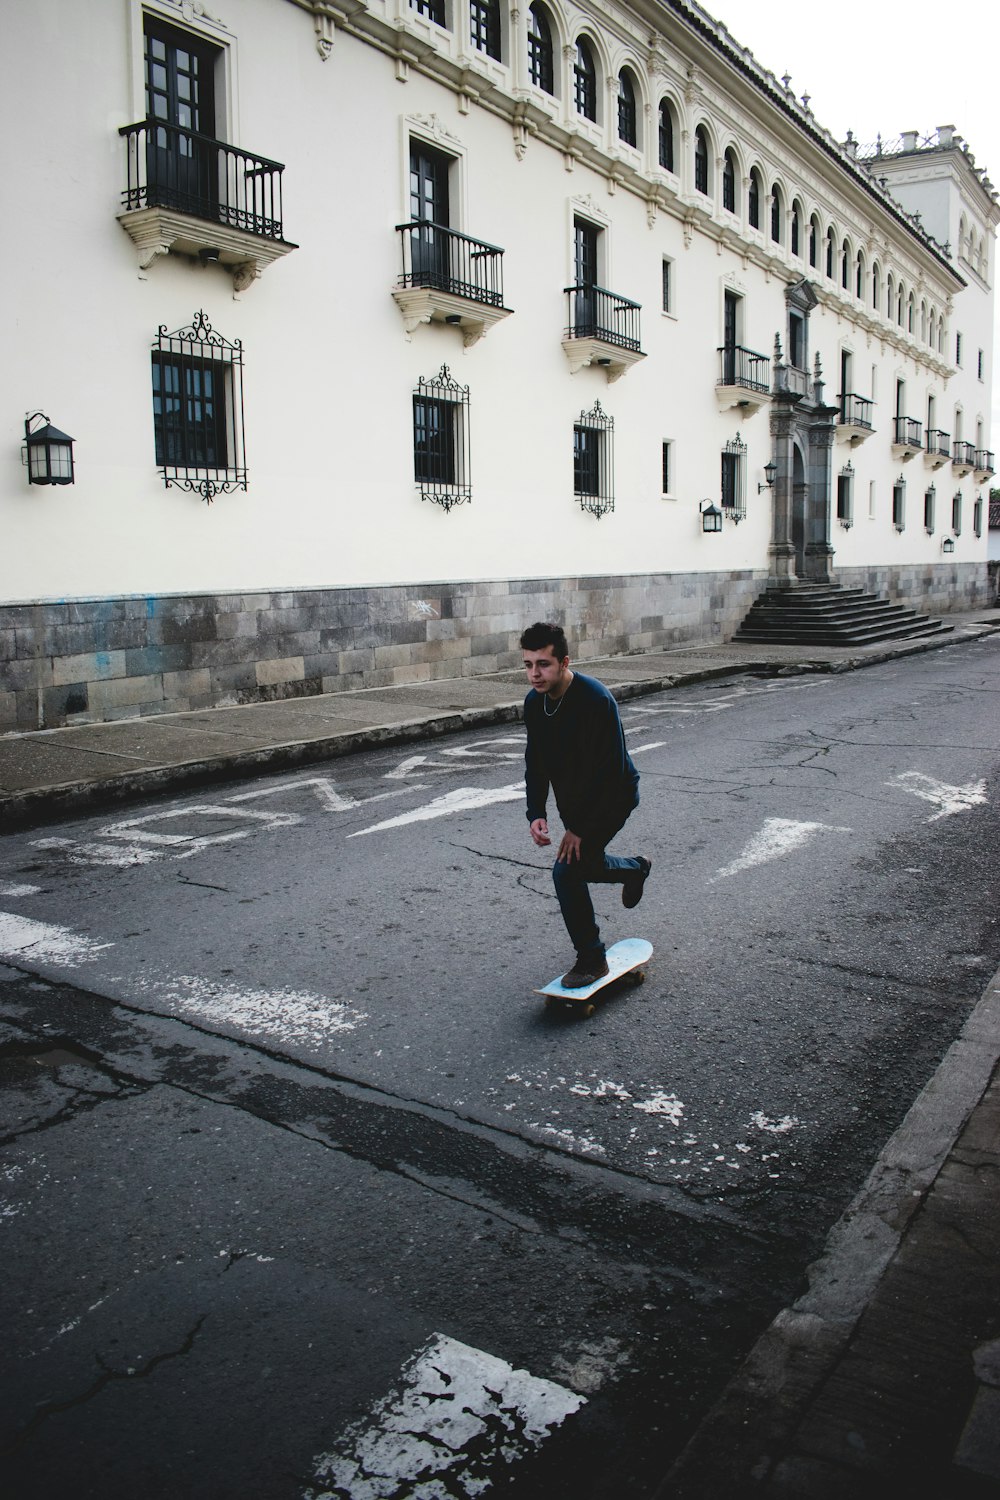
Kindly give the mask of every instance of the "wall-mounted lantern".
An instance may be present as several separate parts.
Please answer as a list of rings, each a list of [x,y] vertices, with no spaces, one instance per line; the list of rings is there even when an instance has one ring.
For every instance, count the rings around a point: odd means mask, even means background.
[[[722,529],[722,511],[710,500],[705,500],[699,504],[699,511],[701,515],[703,532],[708,533],[719,533]]]
[[[943,539],[942,548],[943,552],[947,554],[952,554],[955,550],[955,544],[954,539],[950,537],[947,537]]]
[[[763,485],[758,482],[758,495],[764,490],[773,488],[775,482],[777,471],[777,464],[771,459],[764,467],[765,482]]]
[[[25,443],[22,451],[23,461],[28,469],[29,484],[74,484],[73,438],[51,425],[47,416],[40,410],[27,416],[25,423]],[[32,428],[32,424],[40,419],[43,425]]]

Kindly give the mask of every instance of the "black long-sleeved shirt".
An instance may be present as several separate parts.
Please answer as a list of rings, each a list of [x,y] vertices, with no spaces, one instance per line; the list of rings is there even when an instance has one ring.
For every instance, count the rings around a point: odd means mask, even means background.
[[[548,700],[532,688],[524,701],[524,720],[527,732],[525,763],[528,821],[545,817],[548,792],[551,785],[564,828],[582,837],[598,832],[603,824],[637,803],[639,775],[627,751],[617,705],[610,692],[596,680],[576,672],[555,712],[547,714]]]

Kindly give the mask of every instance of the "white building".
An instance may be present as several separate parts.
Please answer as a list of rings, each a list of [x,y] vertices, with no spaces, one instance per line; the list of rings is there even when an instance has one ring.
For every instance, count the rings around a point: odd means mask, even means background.
[[[766,584],[833,578],[936,612],[985,602],[996,195],[950,127],[873,152],[836,144],[800,102],[698,7],[680,0],[551,0],[509,9],[489,0],[6,0],[0,96],[5,140],[31,138],[11,171],[20,233],[2,236],[6,299],[1,379],[7,438],[0,452],[0,730],[490,671],[516,662],[519,630],[536,617],[564,620],[578,656],[730,636]],[[72,483],[38,484],[46,424],[73,436]]]

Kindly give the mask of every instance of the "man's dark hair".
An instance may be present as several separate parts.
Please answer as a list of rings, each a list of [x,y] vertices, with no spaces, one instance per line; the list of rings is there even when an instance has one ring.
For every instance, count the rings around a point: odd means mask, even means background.
[[[549,622],[535,622],[522,633],[519,644],[522,651],[541,651],[551,645],[555,659],[562,661],[569,655],[568,644],[564,630],[560,625]]]

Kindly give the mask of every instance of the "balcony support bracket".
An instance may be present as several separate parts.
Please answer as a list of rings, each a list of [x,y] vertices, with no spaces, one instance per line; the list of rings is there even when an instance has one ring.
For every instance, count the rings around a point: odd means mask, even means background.
[[[213,261],[223,266],[232,277],[236,292],[246,290],[259,277],[267,266],[297,247],[290,242],[270,239],[169,209],[158,207],[143,207],[118,214],[118,221],[136,246],[140,279],[145,279],[149,270],[162,255],[175,254],[197,258],[202,250],[213,250]]]
[[[569,366],[570,374],[576,374],[583,368],[593,365],[603,369],[609,383],[614,383],[636,363],[646,357],[644,351],[626,349],[612,343],[596,338],[582,337],[578,338],[564,338],[562,344]]]
[[[485,305],[438,289],[426,287],[395,287],[391,293],[402,315],[407,339],[423,324],[440,323],[460,328],[465,348],[471,347],[487,334],[497,322],[511,315],[512,309]]]

